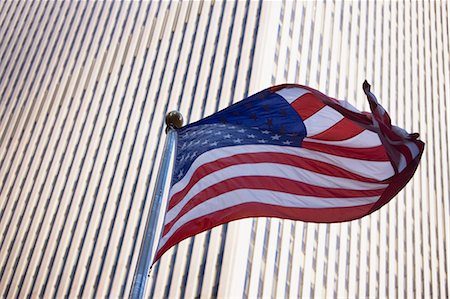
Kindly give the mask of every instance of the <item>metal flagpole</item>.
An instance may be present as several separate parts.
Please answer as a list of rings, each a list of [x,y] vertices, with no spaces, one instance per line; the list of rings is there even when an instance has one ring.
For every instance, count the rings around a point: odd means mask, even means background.
[[[146,284],[149,272],[149,267],[153,258],[153,254],[152,250],[157,236],[159,236],[156,231],[160,212],[161,204],[163,199],[165,187],[170,176],[169,169],[171,158],[175,148],[177,134],[176,129],[181,127],[183,122],[183,116],[177,111],[171,111],[166,116],[166,131],[167,135],[163,152],[163,155],[157,179],[150,213],[147,219],[144,235],[144,239],[141,246],[137,264],[137,268],[134,275],[130,293],[130,297],[134,299],[143,298],[145,292]]]

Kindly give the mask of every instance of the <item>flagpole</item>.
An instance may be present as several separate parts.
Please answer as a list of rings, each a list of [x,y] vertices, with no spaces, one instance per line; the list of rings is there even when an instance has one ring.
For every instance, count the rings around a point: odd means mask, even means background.
[[[169,172],[169,168],[171,160],[175,147],[177,133],[176,129],[181,127],[183,122],[183,116],[177,111],[171,111],[166,116],[166,131],[167,135],[164,147],[162,160],[156,182],[150,213],[147,219],[144,235],[144,239],[141,245],[140,252],[138,258],[137,267],[133,279],[133,281],[130,293],[130,297],[134,299],[142,299],[145,293],[146,285],[149,272],[149,268],[153,258],[153,254],[152,250],[157,236],[159,236],[156,231],[162,202],[166,185],[171,176]]]

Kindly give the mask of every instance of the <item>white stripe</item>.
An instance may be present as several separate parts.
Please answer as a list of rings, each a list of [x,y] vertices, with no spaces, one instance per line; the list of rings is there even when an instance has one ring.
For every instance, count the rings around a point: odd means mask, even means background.
[[[284,207],[299,208],[325,208],[348,207],[364,205],[374,203],[379,199],[380,196],[356,198],[321,198],[309,196],[302,196],[279,192],[263,190],[244,189],[240,189],[225,193],[220,195],[198,205],[182,216],[161,239],[158,251],[175,232],[180,227],[190,221],[218,211],[232,207],[239,204],[248,203],[259,203],[275,205]]]
[[[399,172],[403,171],[406,167],[407,166],[407,162],[405,156],[400,152],[399,151],[400,156],[400,160],[398,164],[398,168]]]
[[[392,126],[392,131],[397,135],[403,139],[405,139],[409,138],[409,133],[405,130],[402,128],[396,126]]]
[[[363,176],[363,177],[376,179],[380,181],[391,177],[394,173],[391,163],[387,161],[368,161],[364,160],[341,157],[302,148],[282,146],[272,145],[244,145],[240,146],[233,146],[213,149],[202,154],[194,161],[184,177],[171,188],[170,197],[183,189],[188,185],[190,179],[197,168],[204,164],[223,158],[245,153],[258,153],[262,152],[269,153],[284,153],[315,160],[335,165],[350,172]]]
[[[255,164],[243,164],[235,165],[219,170],[208,175],[199,180],[189,191],[179,203],[167,212],[166,217],[166,222],[172,221],[186,204],[196,195],[206,189],[212,186],[228,179],[245,176],[268,176],[287,179],[320,187],[345,189],[352,190],[373,190],[386,188],[388,184],[382,184],[363,182],[350,179],[331,176],[318,173],[293,166],[273,163],[257,163]]]
[[[308,90],[302,88],[296,87],[287,87],[289,88],[284,88],[276,92],[277,94],[281,96],[290,104],[305,94],[310,93]]]
[[[361,113],[361,111],[360,111],[355,107],[348,102],[344,100],[337,100],[342,107],[346,108],[346,109],[354,112]]]
[[[382,144],[378,134],[368,130],[365,130],[353,137],[345,140],[338,141],[316,140],[318,139],[305,138],[304,141],[314,142],[324,144],[340,146],[355,148],[367,148],[380,146]]]
[[[413,142],[406,142],[405,144],[409,149],[411,153],[413,159],[417,157],[419,155],[420,151],[417,145]]]
[[[344,116],[329,106],[326,106],[314,114],[303,121],[306,128],[307,136],[313,136],[323,132],[330,128],[345,117]]]

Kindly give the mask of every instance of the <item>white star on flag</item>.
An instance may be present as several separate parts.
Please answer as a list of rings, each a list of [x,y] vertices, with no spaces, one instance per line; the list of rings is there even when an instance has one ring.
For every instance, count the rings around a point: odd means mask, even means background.
[[[272,140],[279,140],[281,136],[277,134],[273,136],[271,136]]]

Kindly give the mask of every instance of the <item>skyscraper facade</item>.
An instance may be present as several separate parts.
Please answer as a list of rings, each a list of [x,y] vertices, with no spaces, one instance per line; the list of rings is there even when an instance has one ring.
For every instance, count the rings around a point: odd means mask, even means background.
[[[443,297],[450,297],[450,211],[449,200],[450,78],[449,5],[446,1],[426,2],[255,1],[165,2],[0,2],[0,266],[0,294],[4,297],[125,297],[129,293],[161,158],[164,140],[164,115],[171,110],[179,110],[189,124],[269,86],[287,82],[308,85],[336,98],[346,100],[361,110],[369,110],[361,86],[366,78],[395,124],[411,132],[419,132],[426,146],[421,164],[412,180],[400,194],[387,205],[370,216],[347,223],[317,224],[265,218],[246,219],[230,223],[181,242],[162,257],[153,267],[147,283],[147,296],[157,298],[316,297]]]

